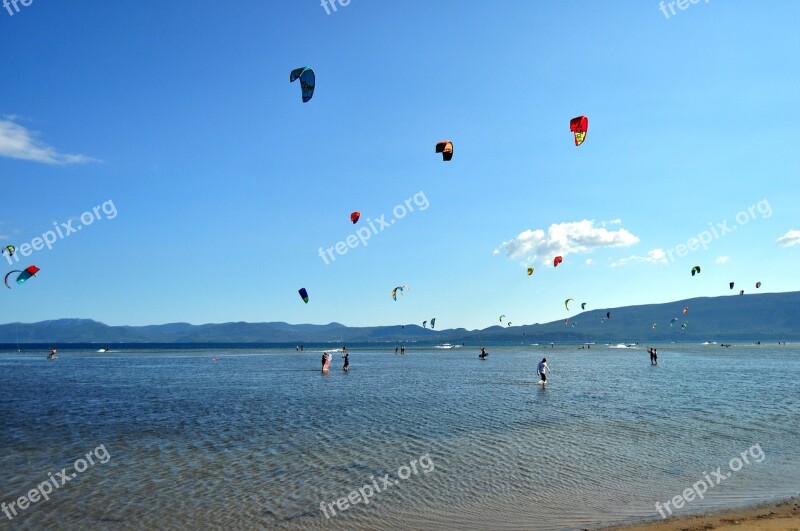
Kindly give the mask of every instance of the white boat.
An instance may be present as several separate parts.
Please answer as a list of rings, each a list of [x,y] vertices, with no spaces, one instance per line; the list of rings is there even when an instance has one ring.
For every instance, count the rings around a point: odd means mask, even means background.
[[[444,344],[437,345],[433,348],[442,349],[452,349],[456,347],[457,346],[448,343],[444,343]]]

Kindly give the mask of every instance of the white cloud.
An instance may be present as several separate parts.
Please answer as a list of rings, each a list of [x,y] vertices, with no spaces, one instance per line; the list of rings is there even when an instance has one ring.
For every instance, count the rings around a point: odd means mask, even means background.
[[[610,267],[615,267],[627,265],[633,263],[649,263],[653,264],[658,263],[667,264],[668,262],[665,251],[662,249],[658,248],[649,251],[645,256],[631,256],[627,258],[624,258],[612,263]]]
[[[0,119],[0,157],[4,157],[27,160],[49,164],[71,164],[91,162],[97,160],[83,155],[60,153],[54,148],[46,145],[36,139],[34,134],[24,127],[13,121],[16,117],[9,116]]]
[[[719,256],[715,261],[715,263],[720,264],[725,264],[729,262],[729,257],[727,256]]]
[[[592,258],[588,258],[585,263],[587,264],[585,265],[592,265],[594,264],[594,260]]]
[[[500,254],[500,251],[497,249],[495,249],[492,253],[493,256]]]
[[[616,231],[610,231],[604,228],[595,226],[594,221],[585,220],[581,221],[553,224],[545,231],[540,229],[534,230],[529,229],[522,232],[514,239],[504,242],[501,246],[505,251],[507,258],[511,259],[530,258],[535,259],[541,257],[546,262],[551,261],[555,256],[573,254],[588,253],[597,248],[608,247],[625,247],[639,243],[639,238],[623,228]]]
[[[789,230],[785,235],[781,237],[777,240],[777,244],[782,247],[792,247],[796,245],[800,244],[800,230]]]

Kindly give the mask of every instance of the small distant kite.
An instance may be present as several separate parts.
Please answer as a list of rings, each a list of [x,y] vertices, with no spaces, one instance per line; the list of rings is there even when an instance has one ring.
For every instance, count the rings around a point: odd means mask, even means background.
[[[683,315],[686,315],[689,309],[689,307],[684,307],[682,311]]]
[[[588,118],[585,116],[579,116],[570,120],[570,131],[574,133],[575,146],[580,146],[584,142],[586,135],[588,131]]]
[[[744,295],[744,290],[740,290],[739,295]]]
[[[430,322],[431,324],[431,328],[433,329],[435,328],[435,324],[436,318],[432,318]]]
[[[353,212],[352,212],[350,216],[350,219],[353,224],[355,224],[359,221],[361,213],[357,211]]]
[[[530,276],[534,273],[535,269],[533,267],[529,267],[527,270],[527,275]]]
[[[506,317],[504,313],[503,315],[500,316],[499,319],[500,322],[503,322],[503,318]]]
[[[611,317],[611,312],[607,312],[606,317],[606,319],[610,319]]]
[[[393,299],[397,302],[397,294],[398,290],[400,291],[400,295],[404,295],[403,294],[404,289],[409,289],[409,285],[404,285],[402,286],[398,286],[393,289],[391,294]]]
[[[761,286],[761,282],[759,281],[760,282],[756,282],[755,287],[757,289],[759,289]]]
[[[423,328],[424,328],[428,327],[426,326],[428,321],[426,320],[424,321],[423,322]]]
[[[11,289],[11,287],[8,282],[10,276],[14,273],[19,273],[16,279],[16,284],[21,285],[27,280],[33,276],[35,276],[40,270],[37,266],[33,265],[28,267],[24,270],[13,270],[8,273],[5,277],[5,283],[8,288]]]
[[[582,302],[584,303],[581,303],[581,309],[584,310],[585,310],[585,306],[588,304],[586,302]]]
[[[568,318],[564,320],[565,324],[565,325],[569,325],[569,318]]]
[[[302,96],[302,101],[305,103],[311,99],[313,95],[315,87],[315,73],[311,68],[305,67],[301,67],[291,71],[290,76],[290,84],[299,79],[300,81]]]
[[[9,257],[14,255],[16,250],[14,246],[10,245],[7,246],[2,249],[2,254],[8,253]]]
[[[309,298],[307,290],[304,288],[302,288],[298,290],[298,292],[303,301],[307,304],[309,302]]]
[[[510,327],[512,326],[512,322],[508,321],[510,322],[507,322],[507,326]]]
[[[563,262],[563,257],[561,256],[556,256],[553,261],[554,267],[556,267],[561,263]]]
[[[674,323],[679,319],[677,318],[673,318],[672,320],[671,318],[670,325],[672,327],[674,327]]]
[[[652,329],[656,329],[657,325],[657,323],[653,323],[652,325]]]
[[[729,289],[733,289],[734,287],[734,282],[730,282],[729,285]]]
[[[688,326],[688,321],[686,321],[681,325],[681,329],[686,329]]]
[[[571,298],[564,300],[564,304],[567,311],[569,311],[569,309],[568,305],[570,301],[574,301],[575,300]]]
[[[443,161],[449,161],[452,159],[454,150],[453,147],[453,143],[449,140],[438,141],[435,148],[435,153],[442,153]]]
[[[691,275],[694,276],[697,274],[698,274],[702,271],[701,270],[700,266],[694,266],[691,271]]]

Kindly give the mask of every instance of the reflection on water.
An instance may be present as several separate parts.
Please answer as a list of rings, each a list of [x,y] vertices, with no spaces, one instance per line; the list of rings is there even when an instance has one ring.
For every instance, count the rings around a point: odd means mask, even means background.
[[[329,375],[319,374],[320,353],[287,351],[229,352],[222,350],[139,353],[62,352],[56,363],[29,355],[0,354],[2,419],[0,469],[0,501],[11,502],[102,443],[112,457],[107,463],[95,465],[13,519],[14,528],[101,529],[181,528],[394,529],[578,528],[658,516],[654,503],[667,501],[753,445],[759,443],[767,458],[744,468],[680,511],[684,512],[793,494],[800,478],[800,359],[797,347],[661,346],[658,366],[651,367],[645,349],[609,349],[599,345],[587,351],[566,347],[491,348],[491,358],[482,362],[472,350],[411,350],[404,356],[377,350],[351,350],[349,373],[341,372],[341,360],[335,356]],[[327,519],[319,504],[333,503],[359,488],[428,453],[436,470],[414,475]],[[544,353],[553,371],[546,389],[536,384],[535,366]]]

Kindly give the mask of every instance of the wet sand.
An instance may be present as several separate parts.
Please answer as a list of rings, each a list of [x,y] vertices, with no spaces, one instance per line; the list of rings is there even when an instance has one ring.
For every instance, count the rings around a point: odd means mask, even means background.
[[[754,530],[773,531],[800,531],[800,497],[795,497],[779,502],[763,504],[754,507],[670,518],[660,521],[642,524],[604,528],[609,531],[616,530],[635,531],[639,530],[656,531],[694,531],[709,530],[732,531]]]

